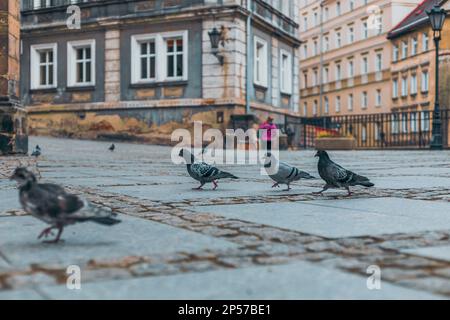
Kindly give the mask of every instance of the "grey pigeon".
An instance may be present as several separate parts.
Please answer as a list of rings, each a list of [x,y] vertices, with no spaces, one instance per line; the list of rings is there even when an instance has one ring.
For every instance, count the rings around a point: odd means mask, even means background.
[[[32,156],[36,157],[37,159],[41,154],[41,149],[38,144],[37,146],[36,144],[36,146],[31,155]]]
[[[319,158],[318,165],[318,169],[320,177],[327,183],[323,188],[324,189],[317,193],[321,194],[325,191],[330,188],[346,188],[349,197],[352,193],[350,191],[350,186],[354,186],[359,185],[366,187],[373,187],[374,185],[368,178],[354,173],[348,170],[333,162],[326,151],[318,150],[315,156]]]
[[[109,151],[113,152],[115,149],[115,145],[113,144],[109,147]]]
[[[213,191],[218,187],[217,180],[226,178],[239,179],[230,173],[219,170],[219,169],[204,162],[196,162],[194,156],[187,149],[183,149],[179,151],[179,156],[184,158],[186,162],[188,172],[190,176],[201,183],[199,187],[193,189],[201,190],[203,186],[207,183],[212,182],[214,186]]]
[[[306,172],[302,171],[297,168],[292,166],[287,163],[279,161],[273,154],[267,153],[264,165],[265,169],[269,176],[275,183],[271,188],[279,187],[279,184],[286,184],[288,188],[283,191],[287,191],[291,190],[290,185],[292,182],[297,181],[301,179],[316,179]],[[278,168],[275,167],[278,165]]]
[[[75,195],[69,194],[60,186],[53,184],[38,183],[34,174],[23,167],[18,167],[14,172],[10,179],[18,182],[19,188],[19,199],[22,206],[25,211],[35,217],[50,225],[50,226],[42,231],[38,237],[38,239],[49,236],[53,229],[57,229],[58,233],[55,239],[45,242],[50,243],[55,243],[59,241],[62,233],[65,226],[82,222],[90,221],[105,225],[113,225],[120,222],[112,212],[91,206],[86,200],[82,199]]]

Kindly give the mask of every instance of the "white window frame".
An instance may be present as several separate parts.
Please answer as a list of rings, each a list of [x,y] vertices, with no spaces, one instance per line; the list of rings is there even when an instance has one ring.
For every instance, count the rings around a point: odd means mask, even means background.
[[[408,78],[406,77],[402,77],[401,84],[401,97],[406,97],[408,94]]]
[[[259,37],[255,36],[254,39],[254,84],[267,88],[268,86],[268,46],[267,41]],[[263,46],[263,56],[258,58],[257,55],[257,50],[258,44]],[[258,64],[260,61],[259,67],[260,67],[259,71],[260,73],[261,79],[258,80]]]
[[[162,33],[142,34],[131,35],[131,74],[132,84],[161,82],[174,81],[188,81],[188,30],[182,30],[180,31],[166,32]],[[167,41],[174,38],[182,38],[183,44],[183,72],[182,76],[169,77],[167,73]],[[140,77],[141,73],[140,54],[140,43],[149,41],[155,41],[155,78],[141,79]]]
[[[375,68],[376,72],[378,72],[382,71],[383,66],[383,62],[382,53],[378,53],[376,54],[375,63]]]
[[[395,62],[399,60],[399,49],[398,45],[394,45],[393,50],[393,62]]]
[[[427,71],[423,72],[422,71],[421,80],[421,92],[428,92],[429,90],[429,72]]]
[[[69,87],[74,87],[95,86],[96,64],[96,44],[95,39],[89,39],[87,40],[71,41],[67,43],[67,82]],[[76,49],[91,46],[91,82],[76,83]]]
[[[285,50],[281,49],[280,52],[280,91],[285,94],[292,94],[292,81],[293,83],[292,74],[292,68],[293,70],[292,61],[292,54]],[[287,59],[286,66],[284,64],[284,57],[288,58]]]
[[[412,74],[411,77],[411,85],[410,94],[415,95],[413,94],[417,94],[418,90],[417,75],[418,74]]]
[[[429,38],[428,34],[424,32],[423,34],[422,32],[422,52],[428,51],[429,49]]]
[[[341,111],[341,98],[340,96],[336,96],[335,107],[335,112],[338,113]]]
[[[393,79],[392,86],[392,98],[398,98],[398,79],[396,78],[397,79]]]
[[[33,9],[37,9],[46,8],[51,6],[51,0],[33,0]]]
[[[46,44],[42,44],[30,45],[30,89],[42,89],[57,88],[57,43],[50,43]],[[40,85],[40,62],[39,51],[43,51],[46,50],[53,50],[53,85]]]
[[[354,77],[355,74],[354,69],[354,64],[353,60],[349,60],[348,63],[348,77]]]
[[[349,94],[348,97],[347,107],[348,111],[352,111],[353,109],[353,102],[354,104],[353,98],[353,94]]]
[[[363,93],[362,91],[361,98],[361,109],[367,109],[368,107],[368,94],[365,90]]]
[[[368,74],[369,73],[368,56],[363,56],[361,62],[361,74],[364,75]]]

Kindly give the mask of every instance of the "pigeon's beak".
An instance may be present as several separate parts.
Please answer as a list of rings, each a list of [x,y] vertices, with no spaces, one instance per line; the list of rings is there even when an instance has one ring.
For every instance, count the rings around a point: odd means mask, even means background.
[[[316,152],[315,156],[313,157],[319,157],[319,152]]]

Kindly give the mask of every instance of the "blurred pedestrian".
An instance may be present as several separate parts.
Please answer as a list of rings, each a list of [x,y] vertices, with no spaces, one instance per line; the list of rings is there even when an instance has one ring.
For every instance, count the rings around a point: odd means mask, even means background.
[[[259,126],[260,131],[261,130],[266,130],[262,132],[262,134],[261,139],[266,142],[266,148],[269,153],[271,151],[272,143],[272,139],[275,134],[275,132],[274,132],[277,128],[277,127],[273,122],[274,119],[270,116],[268,116],[267,120]]]

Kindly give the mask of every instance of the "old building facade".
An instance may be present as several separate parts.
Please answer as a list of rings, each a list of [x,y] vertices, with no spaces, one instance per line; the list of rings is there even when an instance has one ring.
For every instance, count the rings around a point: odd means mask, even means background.
[[[347,1],[329,0],[300,0],[300,31],[302,43],[301,47],[300,76],[301,82],[300,97],[301,101],[299,109],[301,114],[308,117],[334,115],[369,114],[389,112],[392,104],[390,73],[392,50],[391,42],[386,38],[387,33],[411,11],[416,7],[420,0],[397,1],[387,0],[351,0]]]
[[[175,127],[192,127],[192,121],[201,120],[205,126],[223,129],[230,127],[231,114],[243,114],[247,109],[261,118],[270,113],[274,115],[277,123],[283,123],[285,114],[296,113],[299,103],[299,68],[298,11],[297,0],[252,0],[196,0],[74,1],[24,0],[22,6],[22,98],[29,111],[31,126],[35,133],[81,136],[98,136],[99,132],[106,135],[130,134],[144,138],[149,136],[167,138]],[[221,35],[218,49],[213,48],[210,35],[213,31]],[[75,28],[78,7],[80,11],[80,29]]]

